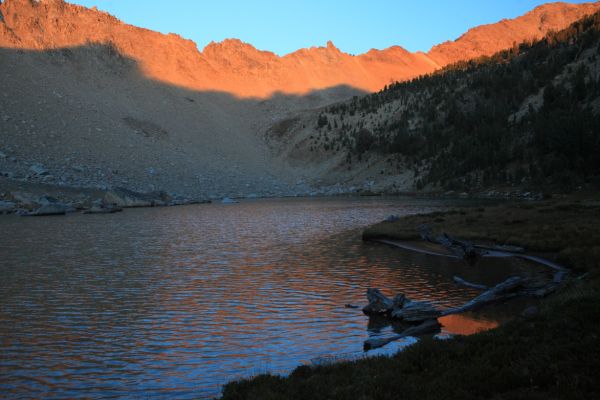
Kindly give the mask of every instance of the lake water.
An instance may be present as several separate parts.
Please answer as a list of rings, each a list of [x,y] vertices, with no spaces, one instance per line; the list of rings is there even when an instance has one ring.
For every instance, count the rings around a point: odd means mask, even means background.
[[[452,281],[453,274],[481,282],[494,283],[511,272],[506,262],[495,260],[486,261],[485,269],[469,267],[458,261],[415,254],[390,247],[361,241],[361,229],[392,214],[409,214],[444,209],[449,203],[401,198],[342,198],[338,199],[294,199],[249,201],[231,205],[216,204],[146,209],[130,209],[114,215],[70,215],[66,217],[28,218],[9,216],[0,219],[0,393],[11,398],[51,397],[56,398],[157,397],[200,398],[218,396],[225,382],[266,372],[287,374],[298,365],[361,356],[364,339],[392,333],[392,327],[370,322],[359,309],[344,308],[345,303],[364,305],[366,288],[379,287],[389,296],[402,291],[412,298],[430,300],[444,308],[461,304],[479,292],[458,287]],[[495,324],[491,321],[454,317],[446,322],[446,331],[465,333]],[[392,352],[416,339],[410,338],[379,351]]]

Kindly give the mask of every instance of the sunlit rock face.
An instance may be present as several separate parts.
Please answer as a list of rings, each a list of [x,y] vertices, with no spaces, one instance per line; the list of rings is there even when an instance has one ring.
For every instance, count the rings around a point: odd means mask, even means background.
[[[92,43],[110,44],[121,54],[136,61],[147,77],[193,89],[221,91],[244,97],[266,97],[278,92],[290,94],[305,94],[312,91],[342,85],[375,92],[391,81],[404,80],[433,71],[450,63],[491,54],[523,41],[541,37],[551,30],[558,30],[600,8],[600,3],[589,3],[578,5],[555,3],[541,6],[521,17],[471,29],[457,40],[435,46],[427,53],[412,53],[396,46],[355,56],[342,52],[331,41],[324,47],[314,47],[299,50],[281,57],[271,52],[258,50],[251,45],[236,39],[229,39],[219,43],[211,43],[199,52],[195,43],[174,34],[163,34],[125,24],[107,13],[70,4],[60,0],[6,0],[0,6],[4,22],[0,24],[0,47],[41,50],[80,46]]]

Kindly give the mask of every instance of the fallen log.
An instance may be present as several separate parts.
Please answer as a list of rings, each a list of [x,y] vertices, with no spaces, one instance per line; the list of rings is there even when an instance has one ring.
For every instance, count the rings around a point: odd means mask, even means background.
[[[459,307],[449,309],[442,312],[442,316],[464,312],[492,303],[508,299],[520,295],[515,290],[522,287],[526,281],[520,277],[516,276],[507,279],[490,289],[484,292],[470,301]]]
[[[408,328],[401,333],[397,335],[386,338],[379,338],[369,339],[365,341],[363,347],[365,351],[366,351],[382,347],[386,345],[391,342],[410,336],[420,335],[428,333],[437,332],[441,328],[441,324],[435,319],[429,319],[420,324],[420,325]]]
[[[389,313],[393,309],[394,301],[383,295],[379,289],[369,288],[367,291],[367,297],[369,304],[363,308],[363,313],[369,316],[376,315],[384,315]]]
[[[406,322],[419,322],[431,319],[434,319],[441,315],[441,311],[437,309],[430,303],[422,301],[405,301],[402,307],[395,307],[391,313],[391,317],[395,319],[402,320]]]
[[[457,256],[472,264],[473,264],[481,257],[486,254],[487,251],[480,248],[470,242],[452,237],[446,233],[442,233],[441,235],[435,237],[433,236],[431,227],[427,225],[422,225],[419,227],[420,237],[424,240],[441,245],[449,250]]]
[[[487,249],[482,255],[482,257],[488,258],[495,258],[514,257],[523,259],[544,265],[558,272],[564,272],[568,273],[569,269],[545,258],[521,253],[502,250],[494,250],[489,247],[480,246],[476,245],[475,247],[479,247],[483,249]],[[461,258],[454,254],[447,254],[423,248],[408,242],[401,241],[383,238],[378,238],[374,239],[368,239],[372,241],[385,244],[400,248],[405,250],[414,251],[418,253],[423,254],[446,257],[449,258]],[[434,243],[432,240],[425,240]],[[450,248],[449,251],[453,251]]]
[[[387,239],[373,239],[372,241],[389,245],[400,248],[406,250],[412,251],[423,254],[446,257],[451,258],[459,258],[454,254],[449,254],[431,250],[426,248],[413,245],[409,244],[410,243],[395,240]]]
[[[458,256],[469,262],[473,264],[481,257],[486,254],[485,250],[478,249],[473,243],[455,238],[450,236],[446,233],[444,233],[436,239],[439,241],[437,242],[454,251]]]
[[[472,283],[465,280],[457,276],[453,277],[454,282],[460,285],[472,288],[484,290],[487,290],[489,287],[485,285]]]

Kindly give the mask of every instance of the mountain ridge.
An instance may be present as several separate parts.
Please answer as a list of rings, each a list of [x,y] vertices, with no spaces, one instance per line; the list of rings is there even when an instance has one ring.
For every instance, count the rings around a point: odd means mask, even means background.
[[[600,165],[596,156],[600,150],[598,135],[600,124],[600,82],[599,77],[600,11],[578,21],[563,30],[549,33],[540,41],[523,43],[490,56],[453,64],[436,73],[392,85],[378,92],[304,113],[295,119],[282,122],[267,132],[272,144],[284,159],[320,172],[321,176],[333,178],[331,183],[343,181],[368,181],[378,184],[378,191],[391,192],[412,186],[416,190],[452,190],[471,192],[497,187],[532,192],[533,188],[562,192],[571,191],[578,187],[595,188],[600,181]]]
[[[489,55],[521,42],[538,38],[551,30],[561,29],[578,19],[600,9],[600,3],[585,3],[577,5],[565,3],[550,3],[538,7],[523,16],[473,28],[454,41],[448,41],[432,47],[429,52],[410,52],[397,45],[380,50],[374,49],[356,56],[341,51],[330,41],[323,47],[303,48],[282,56],[255,47],[238,39],[229,39],[219,42],[212,42],[200,50],[193,41],[172,33],[164,34],[126,24],[108,13],[68,3],[62,0],[6,0],[0,4],[0,12],[3,16],[0,26],[0,47],[41,50],[84,45],[88,43],[110,43],[121,53],[137,61],[141,69],[148,77],[172,84],[198,90],[223,91],[241,97],[267,98],[275,93],[298,94],[344,85],[367,91],[377,91],[393,81],[402,81],[432,72],[453,62]]]

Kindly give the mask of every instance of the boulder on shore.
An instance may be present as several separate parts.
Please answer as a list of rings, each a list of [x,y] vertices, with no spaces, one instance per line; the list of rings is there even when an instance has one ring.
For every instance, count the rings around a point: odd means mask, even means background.
[[[120,207],[111,205],[103,206],[99,206],[95,205],[88,209],[83,212],[85,214],[110,214],[123,211],[124,210]]]
[[[161,191],[160,192],[140,193],[124,188],[116,188],[105,193],[104,198],[104,204],[111,204],[117,207],[140,207],[163,206],[169,204],[172,200],[170,196],[166,193]]]
[[[29,170],[35,174],[40,176],[47,175],[49,174],[48,170],[41,164],[39,163],[35,163],[30,166]]]
[[[0,201],[0,214],[8,213],[12,213],[14,210],[16,206],[17,205],[13,202],[9,201]]]
[[[60,203],[49,203],[43,205],[39,208],[28,215],[35,216],[42,216],[61,215],[65,215],[70,209],[70,207],[64,204]]]
[[[18,204],[19,207],[27,209],[32,209],[40,206],[39,200],[38,196],[32,193],[26,192],[16,191],[10,193],[10,197],[12,198],[14,202]]]

